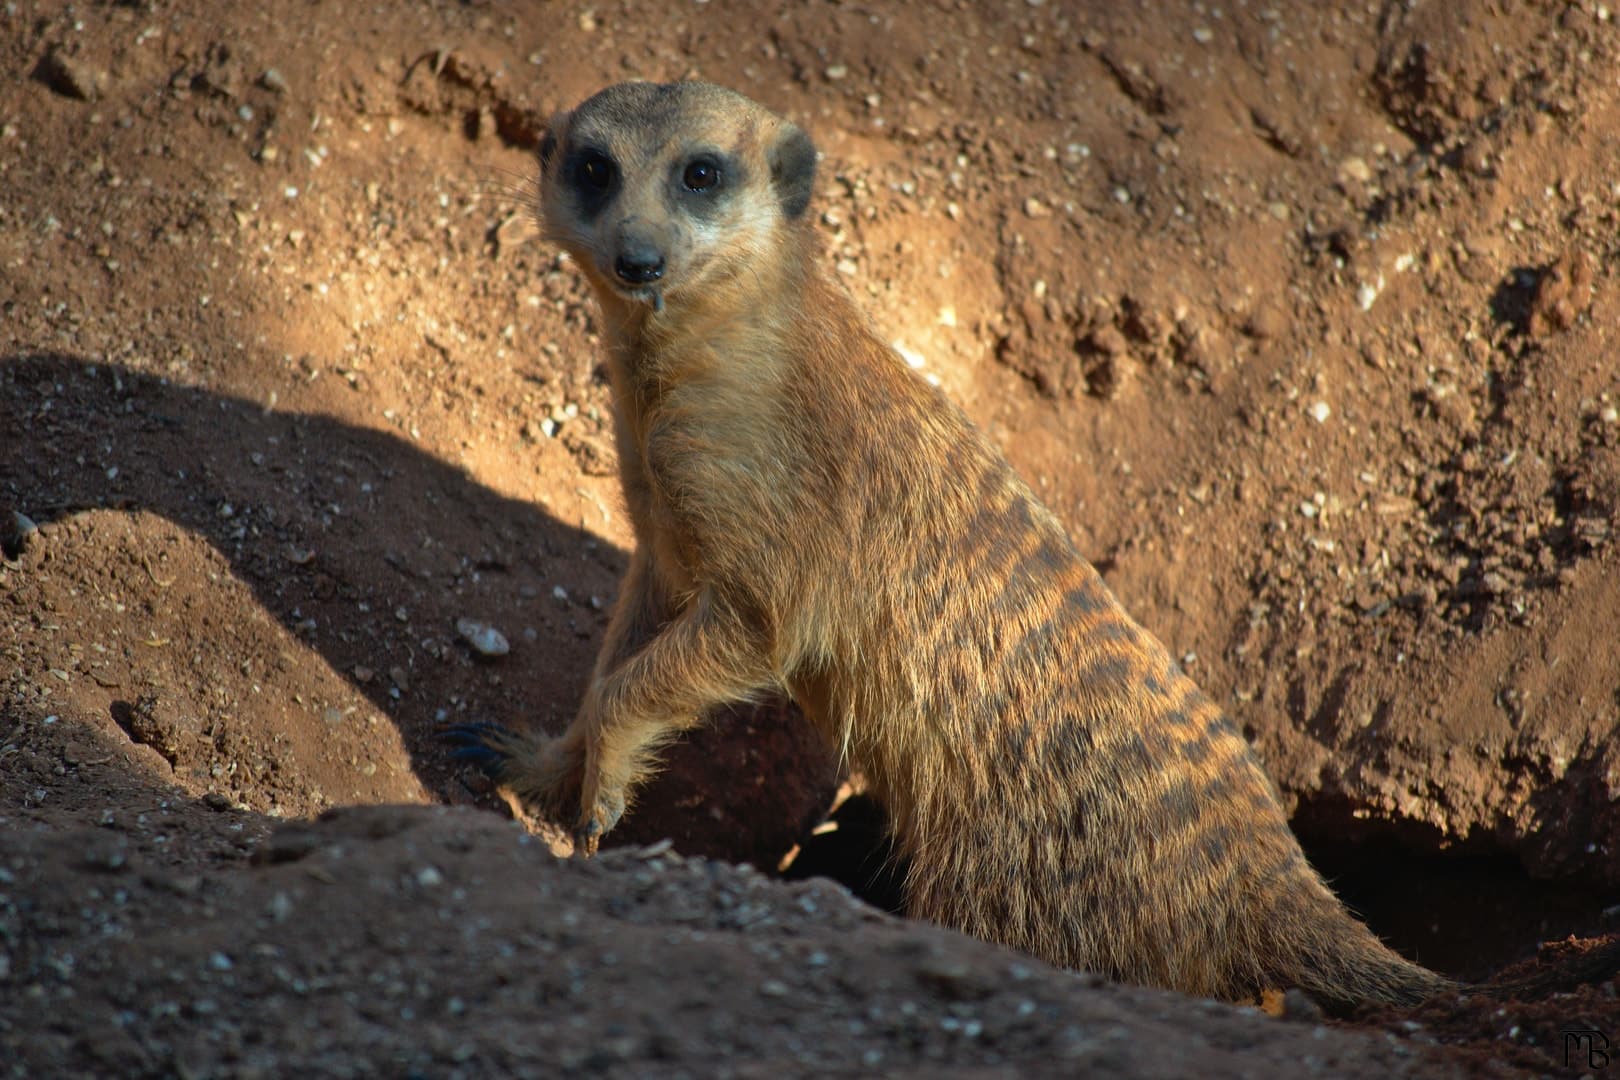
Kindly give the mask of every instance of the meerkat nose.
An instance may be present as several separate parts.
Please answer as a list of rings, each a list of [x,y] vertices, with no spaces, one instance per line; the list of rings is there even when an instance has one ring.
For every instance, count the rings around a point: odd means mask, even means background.
[[[630,284],[645,284],[662,278],[666,264],[662,252],[652,245],[643,243],[626,243],[621,249],[615,261],[614,269],[619,278]]]

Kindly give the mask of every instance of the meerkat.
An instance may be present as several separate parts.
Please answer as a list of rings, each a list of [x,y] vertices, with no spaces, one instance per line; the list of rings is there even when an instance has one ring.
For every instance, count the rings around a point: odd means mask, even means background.
[[[1128,614],[987,436],[879,338],[845,290],[830,280],[808,213],[817,154],[803,130],[739,94],[710,84],[614,85],[553,120],[539,151],[542,232],[573,257],[594,288],[605,325],[620,471],[637,543],[578,717],[559,738],[476,724],[449,735],[524,805],[573,828],[576,852],[591,855],[657,763],[658,749],[716,705],[787,692],[828,743],[864,771],[907,861],[907,913],[1072,968],[1202,996],[1248,1001],[1264,990],[1299,987],[1327,1006],[1416,1002],[1453,984],[1392,952],[1346,910],[1305,859],[1271,782],[1234,724]]]

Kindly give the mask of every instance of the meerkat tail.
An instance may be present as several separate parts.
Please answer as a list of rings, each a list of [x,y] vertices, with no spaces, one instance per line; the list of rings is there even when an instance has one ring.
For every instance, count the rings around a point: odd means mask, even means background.
[[[1283,927],[1283,939],[1273,944],[1275,960],[1268,964],[1270,980],[1277,987],[1299,987],[1325,1008],[1338,1012],[1366,1002],[1402,1006],[1416,1004],[1459,984],[1396,954],[1350,914],[1313,872],[1297,889],[1276,899],[1273,925]]]

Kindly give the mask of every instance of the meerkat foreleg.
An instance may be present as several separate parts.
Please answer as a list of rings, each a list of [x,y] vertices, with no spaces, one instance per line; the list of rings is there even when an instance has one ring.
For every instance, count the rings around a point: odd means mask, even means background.
[[[552,736],[539,731],[516,731],[497,724],[475,723],[452,726],[443,735],[457,746],[454,756],[478,765],[517,801],[549,821],[572,825],[578,817],[588,747],[596,722],[588,700],[562,735]],[[676,610],[666,590],[659,585],[645,545],[637,547],[625,576],[594,667],[593,687],[655,636]]]
[[[593,684],[601,681],[628,657],[643,647],[676,612],[676,606],[657,580],[646,545],[637,545],[620,586],[619,594],[593,668]]]
[[[594,854],[601,836],[620,819],[632,789],[653,770],[657,748],[678,732],[694,726],[711,707],[747,699],[772,682],[772,668],[755,636],[740,618],[705,589],[637,651],[594,680],[574,727],[584,727],[585,763],[580,802],[580,816],[575,831],[576,852]]]

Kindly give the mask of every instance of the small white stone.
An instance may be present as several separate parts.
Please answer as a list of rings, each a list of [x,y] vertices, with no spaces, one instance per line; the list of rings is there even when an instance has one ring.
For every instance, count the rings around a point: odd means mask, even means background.
[[[457,621],[456,628],[459,635],[479,654],[488,657],[498,657],[507,655],[510,650],[509,643],[503,634],[493,627],[480,621],[468,618],[462,618]]]
[[[925,366],[925,359],[923,355],[905,345],[899,341],[893,341],[892,346],[910,368],[919,369]]]
[[[1331,407],[1324,401],[1317,401],[1309,408],[1309,413],[1314,420],[1318,423],[1325,423],[1332,413]]]
[[[1373,177],[1372,170],[1363,158],[1356,156],[1352,156],[1344,159],[1339,166],[1339,174],[1342,179],[1363,183],[1369,183]]]
[[[1385,286],[1385,280],[1381,272],[1374,283],[1364,283],[1357,289],[1357,302],[1363,312],[1370,311]]]

